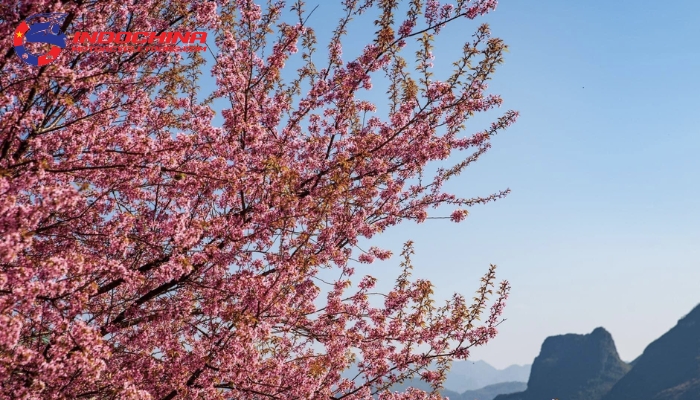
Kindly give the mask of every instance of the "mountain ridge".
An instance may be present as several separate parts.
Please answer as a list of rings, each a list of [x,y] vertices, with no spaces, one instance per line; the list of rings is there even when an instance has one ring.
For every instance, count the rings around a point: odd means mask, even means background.
[[[559,398],[569,400],[600,400],[613,385],[628,372],[631,367],[620,359],[613,340],[611,334],[602,327],[598,327],[588,334],[567,334],[547,337],[542,344],[540,353],[534,360],[526,391],[496,396],[495,400],[537,400]]]
[[[677,324],[663,335],[648,345],[642,354],[635,360],[632,368],[606,395],[602,400],[695,400],[700,399],[700,303],[694,309],[679,320]]]

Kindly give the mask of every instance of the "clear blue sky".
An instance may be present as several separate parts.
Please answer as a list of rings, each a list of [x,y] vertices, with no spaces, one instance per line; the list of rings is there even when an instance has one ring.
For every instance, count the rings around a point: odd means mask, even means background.
[[[611,331],[623,360],[632,361],[648,344],[668,330],[700,301],[700,214],[699,209],[700,177],[700,1],[604,0],[581,1],[567,0],[501,1],[497,10],[483,19],[458,22],[445,29],[435,49],[437,72],[448,72],[455,53],[481,22],[489,22],[494,36],[503,38],[510,47],[505,63],[496,73],[489,90],[504,97],[503,109],[520,110],[519,122],[494,140],[492,150],[450,186],[460,195],[485,195],[510,186],[512,195],[494,204],[472,208],[466,222],[429,221],[421,225],[403,224],[372,240],[372,244],[400,252],[403,241],[415,240],[415,275],[432,280],[439,298],[447,298],[455,291],[471,297],[490,262],[499,265],[498,276],[510,280],[513,288],[498,338],[473,353],[473,360],[482,359],[497,367],[531,363],[546,336],[568,333],[588,333],[600,325]],[[319,6],[309,21],[322,39],[338,18],[336,1],[317,0]],[[358,274],[370,273],[389,284],[397,276],[399,256],[357,269]],[[483,130],[497,114],[476,120],[470,131]],[[350,27],[372,33],[370,19]],[[357,45],[363,45],[362,35],[356,35]]]

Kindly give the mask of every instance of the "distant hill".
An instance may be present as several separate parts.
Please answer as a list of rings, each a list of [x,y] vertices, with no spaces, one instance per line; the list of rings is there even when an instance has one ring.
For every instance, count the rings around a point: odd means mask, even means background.
[[[440,393],[444,396],[448,396],[452,399],[458,399],[459,394],[469,390],[476,390],[484,388],[488,386],[506,382],[527,382],[530,372],[531,365],[513,365],[503,369],[498,369],[483,361],[468,361],[457,361],[453,362],[451,369],[448,373],[446,381],[444,385],[445,389]],[[402,391],[408,387],[414,387],[418,389],[429,391],[431,389],[429,385],[420,379],[412,379],[396,385],[391,388],[392,391]],[[357,370],[354,366],[343,372],[342,376],[349,378],[353,377],[357,374]],[[507,390],[500,393],[509,393]]]
[[[604,398],[604,400],[696,400],[700,399],[700,305],[698,305],[675,326],[665,334],[647,346],[642,355],[635,360],[633,368],[616,384]]]
[[[483,361],[471,361],[467,360],[454,362],[445,382],[445,388],[457,392],[461,393],[468,390],[474,390],[498,383],[509,382],[527,382],[530,374],[531,365],[513,365],[503,369],[498,369]]]
[[[432,392],[432,387],[426,382],[417,378],[405,381],[402,383],[393,385],[391,388],[391,391],[395,391],[402,392],[411,387],[422,390],[428,392]],[[446,396],[450,398],[450,400],[459,399],[461,395],[459,393],[452,391],[448,389],[445,389],[439,392],[442,396]]]
[[[493,400],[497,395],[501,394],[514,393],[526,389],[527,385],[525,382],[502,382],[497,384],[489,385],[479,389],[466,391],[461,394],[447,389],[440,391],[440,395],[448,397],[451,400]],[[400,392],[404,391],[409,387],[413,387],[428,392],[432,391],[430,385],[423,381],[418,379],[413,379],[400,384],[394,385],[391,390]]]
[[[503,382],[501,383],[493,384],[480,389],[467,391],[456,397],[450,396],[450,400],[492,400],[500,394],[506,394],[518,392],[525,390],[527,386],[526,382]],[[442,394],[446,396],[448,394]]]
[[[630,369],[629,365],[620,360],[611,334],[602,328],[597,328],[587,335],[571,334],[555,336],[546,338],[541,348],[540,354],[534,360],[526,391],[498,396],[494,400],[538,400],[558,398],[568,400],[600,400],[610,388],[622,378]]]

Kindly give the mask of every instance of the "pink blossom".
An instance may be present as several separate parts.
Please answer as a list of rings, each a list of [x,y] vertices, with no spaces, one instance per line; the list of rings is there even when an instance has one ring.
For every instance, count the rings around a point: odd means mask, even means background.
[[[225,1],[54,2],[22,0],[0,10],[0,47],[11,49],[20,16],[46,12],[69,12],[65,32],[207,31],[215,63],[206,64],[200,58],[161,52],[120,53],[63,51],[58,59],[44,67],[30,68],[11,54],[1,60],[0,111],[0,397],[33,399],[94,398],[144,399],[276,397],[294,399],[324,399],[348,394],[345,399],[437,399],[440,395],[414,390],[394,394],[384,389],[412,375],[439,386],[446,373],[432,362],[468,358],[470,347],[485,344],[495,336],[510,288],[508,282],[495,283],[495,266],[488,268],[472,304],[457,293],[444,305],[435,306],[433,284],[411,277],[412,242],[398,256],[374,246],[357,256],[360,244],[393,226],[408,221],[423,222],[448,206],[460,208],[449,217],[457,223],[467,216],[466,208],[505,197],[507,189],[485,197],[461,197],[445,190],[446,184],[490,149],[490,138],[514,123],[518,113],[507,111],[485,131],[465,134],[466,120],[473,114],[501,106],[500,97],[486,94],[486,82],[501,60],[505,45],[482,26],[465,47],[468,51],[455,63],[465,70],[439,80],[431,76],[433,63],[452,65],[452,60],[434,60],[431,43],[441,26],[485,14],[496,7],[495,0],[477,0],[450,5],[428,0],[424,10],[410,9],[383,31],[386,41],[370,40],[356,55],[343,54],[343,44],[353,40],[350,21],[372,9],[381,13],[379,1],[344,0],[345,13],[329,40],[317,40],[306,9],[285,2]],[[378,294],[376,278],[364,275],[375,258],[399,265],[395,286]],[[417,69],[400,62],[404,44],[421,37]],[[363,377],[346,379],[340,374],[355,362]],[[433,161],[459,160],[432,173],[426,167]],[[466,63],[469,51],[484,57],[484,62]],[[197,81],[202,74],[213,76],[212,85]],[[379,81],[380,93],[366,94]],[[388,112],[378,112],[388,100]]]

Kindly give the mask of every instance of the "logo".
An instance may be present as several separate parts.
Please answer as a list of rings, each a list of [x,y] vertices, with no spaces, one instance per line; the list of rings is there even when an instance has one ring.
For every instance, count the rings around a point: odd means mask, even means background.
[[[94,52],[107,51],[125,52],[148,51],[184,52],[199,51],[203,51],[207,48],[199,45],[201,44],[206,45],[207,32],[193,32],[189,31],[177,32],[101,32],[77,32],[73,37],[70,49],[76,51],[90,51]],[[200,44],[195,46],[175,46],[179,43],[192,45],[197,42]]]
[[[205,51],[207,32],[182,31],[174,32],[161,31],[157,32],[150,31],[134,32],[77,32],[69,42],[61,27],[68,14],[64,13],[41,13],[32,15],[20,23],[13,35],[13,41],[15,53],[25,64],[33,66],[44,66],[56,60],[63,50],[82,52],[194,52]],[[34,44],[45,46],[39,52]]]
[[[18,26],[14,33],[14,49],[19,58],[28,65],[37,66],[47,65],[55,60],[66,46],[67,40],[66,35],[61,31],[60,27],[67,16],[65,13],[44,13],[40,14],[35,14],[29,17]],[[35,54],[27,49],[27,45],[32,43],[45,44],[50,45],[50,49],[42,54]]]

